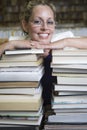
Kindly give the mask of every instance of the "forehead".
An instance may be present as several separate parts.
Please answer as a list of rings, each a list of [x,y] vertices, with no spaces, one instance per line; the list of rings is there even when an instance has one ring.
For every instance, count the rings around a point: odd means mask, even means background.
[[[49,17],[54,18],[54,14],[53,11],[49,6],[45,5],[38,5],[34,7],[32,11],[32,17]]]

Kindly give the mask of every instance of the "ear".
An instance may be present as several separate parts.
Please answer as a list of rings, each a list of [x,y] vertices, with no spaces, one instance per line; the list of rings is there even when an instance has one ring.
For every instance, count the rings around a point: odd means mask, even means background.
[[[24,20],[21,21],[21,22],[23,30],[24,30],[24,32],[28,33],[28,23]]]

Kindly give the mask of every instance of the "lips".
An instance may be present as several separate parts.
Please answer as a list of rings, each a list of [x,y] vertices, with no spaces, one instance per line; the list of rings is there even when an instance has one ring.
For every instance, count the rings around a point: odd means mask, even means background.
[[[42,38],[47,38],[49,34],[40,34],[38,35]]]

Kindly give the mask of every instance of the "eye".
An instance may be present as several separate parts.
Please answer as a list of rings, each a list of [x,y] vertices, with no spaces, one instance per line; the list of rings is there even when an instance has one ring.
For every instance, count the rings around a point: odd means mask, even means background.
[[[54,25],[54,21],[48,21],[47,24],[50,25]]]
[[[41,23],[41,21],[39,20],[34,20],[33,23],[37,25],[40,25]]]

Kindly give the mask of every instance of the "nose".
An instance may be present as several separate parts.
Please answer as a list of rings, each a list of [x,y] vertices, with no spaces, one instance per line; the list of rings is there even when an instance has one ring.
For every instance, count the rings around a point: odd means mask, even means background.
[[[41,27],[43,31],[44,30],[48,29],[48,26],[46,22],[45,21]]]

